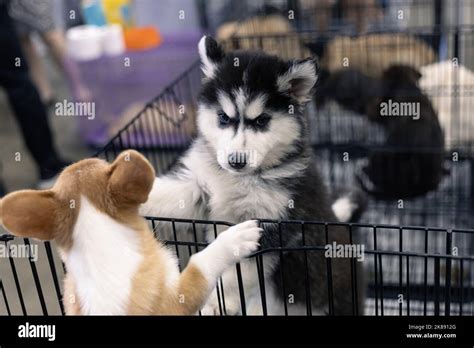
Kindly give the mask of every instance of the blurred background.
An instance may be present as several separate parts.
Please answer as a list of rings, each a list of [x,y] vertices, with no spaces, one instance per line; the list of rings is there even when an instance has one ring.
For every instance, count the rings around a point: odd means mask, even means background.
[[[342,34],[347,37],[382,31],[397,32],[409,32],[427,44],[420,48],[426,52],[410,54],[411,46],[420,42],[400,42],[411,38],[397,37],[369,48],[383,51],[376,58],[384,59],[396,51],[401,60],[409,61],[416,66],[457,56],[465,67],[474,68],[472,37],[462,33],[462,28],[471,25],[474,19],[474,7],[471,0],[446,1],[442,0],[304,0],[208,1],[196,0],[51,0],[35,1],[7,0],[10,15],[16,30],[23,54],[29,67],[29,74],[47,112],[60,163],[68,163],[93,153],[107,142],[148,102],[168,86],[197,59],[196,43],[203,33],[213,33],[229,48],[250,48],[261,49],[289,58],[301,58],[311,55],[319,55],[330,70],[334,70],[339,66],[343,50],[349,51],[345,41],[333,42],[324,55],[323,50],[329,40]],[[0,177],[8,191],[48,183],[58,169],[54,166],[42,170],[40,160],[34,161],[24,145],[29,135],[23,135],[4,90],[0,89],[1,144],[2,152]],[[70,102],[94,102],[95,117],[62,117],[55,114],[57,103]],[[374,60],[365,65],[375,64],[381,69],[389,64]],[[370,38],[350,45],[364,47]],[[389,45],[395,46],[388,52]]]

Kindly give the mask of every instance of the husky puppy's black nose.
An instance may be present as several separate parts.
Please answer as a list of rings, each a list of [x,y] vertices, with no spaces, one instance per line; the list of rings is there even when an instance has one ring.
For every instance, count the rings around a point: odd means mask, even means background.
[[[246,158],[246,154],[244,153],[233,153],[228,156],[228,162],[231,167],[238,170],[243,168],[245,167],[247,163]]]

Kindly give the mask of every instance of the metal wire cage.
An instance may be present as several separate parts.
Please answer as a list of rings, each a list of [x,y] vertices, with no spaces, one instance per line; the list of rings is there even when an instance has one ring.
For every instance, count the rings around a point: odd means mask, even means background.
[[[265,228],[266,224],[277,224],[280,235],[291,226],[293,233],[296,226],[302,236],[301,245],[288,247],[282,246],[260,250],[250,257],[258,279],[260,301],[250,314],[268,315],[319,314],[335,315],[334,302],[338,296],[346,296],[350,304],[349,315],[474,315],[474,257],[464,242],[473,235],[474,230],[448,230],[419,227],[407,227],[383,225],[350,224],[302,221],[263,221],[259,223]],[[48,261],[39,263],[31,258],[18,259],[11,255],[2,262],[0,286],[0,313],[6,315],[63,314],[62,292],[60,281],[64,274],[64,270],[54,254],[50,242],[36,244],[25,239],[2,236],[0,242],[10,250],[21,245],[38,249],[38,256]],[[336,276],[333,272],[334,262],[342,262],[326,255],[323,266],[325,282],[321,286],[324,291],[317,313],[310,299],[315,285],[311,280],[309,264],[317,257],[325,254],[335,228],[343,228],[351,245],[363,240],[363,252],[343,260],[349,277],[350,284],[348,293],[338,294],[333,285]],[[190,256],[206,247],[206,243],[199,241],[198,233],[202,230],[216,231],[219,226],[231,226],[227,223],[166,218],[147,218],[156,237],[175,251],[182,268]],[[280,280],[278,312],[267,304],[267,284],[264,275],[264,259],[270,256],[278,258],[281,266],[275,277]],[[237,314],[248,314],[248,290],[245,285],[241,268],[237,264],[235,271],[239,291],[240,307]],[[285,269],[285,260],[291,253],[302,253],[305,257],[300,270]],[[299,297],[293,294],[292,284],[285,282],[287,276],[296,271],[301,273],[304,287],[298,291]],[[217,293],[220,315],[227,315],[225,285],[222,280],[217,285]],[[318,231],[324,234],[324,243],[320,245],[305,245],[305,236]],[[359,283],[361,268],[368,279],[368,288]],[[411,243],[412,238],[420,239],[420,247]],[[387,240],[395,240],[397,247],[393,248]],[[359,295],[365,297],[365,302],[358,302]],[[164,235],[165,230],[173,233]],[[359,261],[364,265],[358,268]]]

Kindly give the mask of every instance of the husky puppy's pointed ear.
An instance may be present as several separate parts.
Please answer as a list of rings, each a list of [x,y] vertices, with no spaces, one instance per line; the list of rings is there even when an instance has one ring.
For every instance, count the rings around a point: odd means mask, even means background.
[[[202,70],[204,74],[207,78],[214,78],[217,66],[222,60],[225,56],[224,50],[222,48],[212,37],[208,36],[203,36],[199,42],[198,47],[200,57],[202,64]]]
[[[277,85],[278,91],[288,95],[298,101],[298,103],[303,103],[308,102],[311,98],[312,90],[316,83],[318,75],[319,65],[316,58],[309,58],[302,60],[298,60],[290,62],[287,70],[277,78]]]

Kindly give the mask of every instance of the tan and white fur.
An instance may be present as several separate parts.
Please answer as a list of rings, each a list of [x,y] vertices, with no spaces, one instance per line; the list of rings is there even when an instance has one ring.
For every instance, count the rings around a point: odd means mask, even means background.
[[[51,190],[24,190],[11,193],[0,201],[0,221],[9,232],[17,236],[55,241],[67,270],[64,282],[64,304],[67,315],[191,315],[197,313],[206,302],[221,273],[256,250],[261,231],[255,221],[248,221],[231,227],[202,251],[192,256],[186,268],[180,274],[175,255],[162,244],[156,240],[147,223],[138,213],[138,206],[146,201],[154,181],[154,170],[146,159],[136,151],[130,150],[124,152],[111,164],[99,159],[86,159],[67,167]]]

